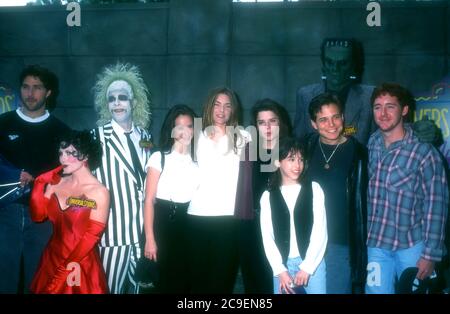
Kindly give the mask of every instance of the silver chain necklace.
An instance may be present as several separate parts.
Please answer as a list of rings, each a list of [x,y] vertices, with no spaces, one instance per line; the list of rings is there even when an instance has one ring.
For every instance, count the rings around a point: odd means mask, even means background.
[[[319,145],[323,156],[325,161],[324,169],[328,170],[330,167],[329,163],[336,151],[340,145],[342,143],[338,143],[338,144],[334,149],[329,157],[330,158],[326,158],[320,139],[319,140]]]

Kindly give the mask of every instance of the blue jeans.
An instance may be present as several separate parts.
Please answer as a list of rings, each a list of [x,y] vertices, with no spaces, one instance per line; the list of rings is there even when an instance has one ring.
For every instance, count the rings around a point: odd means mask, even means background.
[[[395,251],[371,247],[368,247],[368,264],[367,268],[368,272],[366,286],[366,294],[391,294],[395,293],[395,280],[400,277],[402,273],[406,268],[415,267],[417,262],[420,259],[424,246],[422,241],[412,247]]]
[[[352,294],[352,283],[350,261],[349,246],[343,245],[328,243],[327,250],[325,257],[326,264],[327,282],[327,294]]]
[[[22,204],[13,203],[1,208],[0,210],[0,293],[7,293],[14,294],[23,291],[18,291],[21,268],[21,259],[23,259],[24,292],[29,292],[29,288],[33,277],[36,271],[43,251],[52,233],[52,224],[48,221],[41,223],[35,223],[31,221],[28,207]]]
[[[323,259],[314,273],[309,278],[308,285],[304,287],[307,294],[326,294],[326,265]],[[297,273],[300,269],[298,268],[302,261],[301,257],[297,257],[295,258],[288,258],[286,267],[287,266],[290,275],[293,279]],[[274,294],[282,294],[279,290],[279,279],[277,275],[273,277],[274,290]]]

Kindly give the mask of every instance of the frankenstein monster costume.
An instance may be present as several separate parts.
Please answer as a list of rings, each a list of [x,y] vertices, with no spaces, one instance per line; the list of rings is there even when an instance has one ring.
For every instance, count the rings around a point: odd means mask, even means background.
[[[327,91],[336,94],[344,106],[343,108],[345,125],[345,135],[349,136],[352,135],[362,144],[366,144],[370,135],[376,129],[372,116],[372,110],[370,102],[370,98],[373,90],[373,86],[358,84],[357,79],[361,74],[362,70],[360,50],[356,49],[357,45],[355,41],[344,39],[325,39],[322,44],[322,83],[314,84],[302,87],[297,92],[296,109],[296,113],[294,121],[294,134],[298,137],[303,137],[307,134],[314,131],[311,125],[308,109],[310,102],[314,97]]]

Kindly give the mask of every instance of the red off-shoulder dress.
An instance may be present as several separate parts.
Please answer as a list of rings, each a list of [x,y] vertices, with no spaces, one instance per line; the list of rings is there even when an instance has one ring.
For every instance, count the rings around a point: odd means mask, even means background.
[[[45,199],[41,193],[37,194],[33,192],[31,203],[31,213],[33,218],[39,208],[39,204],[46,206],[46,211],[47,218],[53,223],[53,233],[41,258],[39,266],[31,285],[31,292],[36,293],[88,294],[100,294],[108,292],[106,278],[97,249],[95,238],[90,237],[87,242],[91,241],[90,246],[86,250],[86,245],[81,251],[85,250],[76,262],[72,263],[68,259],[72,256],[74,251],[80,251],[80,246],[80,242],[86,241],[86,234],[93,221],[89,219],[92,208],[72,205],[65,209],[62,209],[56,195],[52,194],[50,199]],[[102,228],[100,223],[98,228]],[[104,230],[100,229],[100,233]]]

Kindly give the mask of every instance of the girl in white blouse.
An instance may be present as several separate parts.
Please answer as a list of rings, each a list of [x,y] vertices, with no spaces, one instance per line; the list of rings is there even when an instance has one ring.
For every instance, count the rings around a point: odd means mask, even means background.
[[[198,138],[196,153],[200,175],[200,184],[190,204],[188,211],[188,224],[190,247],[190,270],[192,278],[192,293],[232,293],[236,276],[238,263],[236,236],[237,224],[234,214],[240,155],[242,150],[249,138],[248,133],[236,128],[238,124],[238,102],[235,93],[227,88],[221,88],[211,91],[204,106],[203,113],[203,130]]]
[[[290,137],[279,140],[279,159],[275,161],[275,165],[278,169],[271,178],[269,190],[264,192],[261,198],[261,229],[265,253],[273,271],[274,279],[274,293],[295,293],[294,288],[302,285],[308,294],[326,293],[326,271],[324,258],[327,242],[327,232],[325,207],[323,191],[318,183],[310,181],[301,175],[305,172],[306,164],[304,150],[299,141]]]
[[[144,225],[146,238],[144,254],[148,258],[158,261],[160,276],[158,286],[158,292],[165,293],[189,293],[189,280],[187,259],[186,224],[187,209],[194,192],[198,185],[198,168],[192,157],[193,145],[193,130],[195,114],[190,108],[184,105],[175,105],[168,113],[163,123],[160,138],[160,150],[152,154],[147,164],[146,193],[144,209]]]

